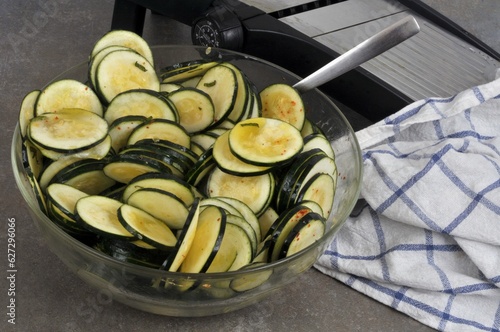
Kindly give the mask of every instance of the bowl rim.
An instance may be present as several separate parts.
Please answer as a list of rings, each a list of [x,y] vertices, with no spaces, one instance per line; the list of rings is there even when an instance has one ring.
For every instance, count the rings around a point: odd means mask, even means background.
[[[93,248],[74,238],[59,227],[41,210],[27,181],[28,174],[22,164],[21,156],[17,153],[21,146],[23,140],[20,133],[19,122],[16,122],[11,144],[11,164],[17,186],[25,202],[33,213],[48,227],[60,237],[88,255],[93,256],[100,260],[104,260],[107,265],[112,265],[118,268],[123,268],[134,273],[147,274],[175,279],[203,279],[203,280],[232,278],[277,268],[291,264],[318,247],[328,245],[327,241],[317,241],[308,247],[293,255],[268,263],[234,271],[203,273],[195,273],[173,272],[126,262],[120,261]],[[359,166],[355,176],[358,180],[353,195],[357,199],[353,199],[345,210],[345,215],[341,216],[340,221],[328,228],[322,238],[331,241],[334,236],[343,225],[353,209],[360,194],[363,172],[362,153],[353,128],[344,115],[333,101],[318,88],[311,90],[320,95],[334,108],[351,134],[353,139],[352,143],[356,151],[354,155]],[[204,50],[208,49],[240,57],[245,60],[250,59],[278,69],[299,80],[299,76],[282,67],[263,59],[247,54],[219,48],[190,45],[155,45],[150,48],[154,50],[182,48]],[[88,59],[70,67],[49,80],[47,84],[64,76],[80,67],[88,65]]]

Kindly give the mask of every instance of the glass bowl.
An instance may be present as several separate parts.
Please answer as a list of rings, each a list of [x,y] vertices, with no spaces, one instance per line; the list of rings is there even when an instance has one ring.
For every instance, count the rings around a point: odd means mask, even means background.
[[[352,128],[340,111],[328,97],[316,89],[303,94],[308,117],[322,129],[330,141],[336,156],[336,162],[339,173],[334,203],[324,236],[308,248],[287,258],[271,263],[239,271],[220,273],[171,273],[116,260],[80,242],[62,230],[41,211],[23,165],[21,149],[22,142],[18,126],[14,132],[11,157],[15,180],[28,208],[32,218],[51,250],[79,277],[99,291],[106,291],[114,300],[144,311],[162,315],[190,317],[213,315],[233,311],[256,303],[291,282],[300,274],[311,268],[346,220],[358,198],[362,172],[362,165],[360,149]],[[219,59],[231,62],[240,68],[259,89],[273,83],[296,83],[300,78],[292,73],[269,62],[244,54],[217,49],[192,46],[158,46],[152,48],[157,71],[173,64],[203,58],[211,60]],[[54,80],[70,78],[86,82],[88,64],[84,62],[57,76]],[[262,280],[259,284],[251,285],[244,290],[234,290],[233,284],[244,284],[247,280]],[[162,280],[166,286],[154,287],[157,280]]]

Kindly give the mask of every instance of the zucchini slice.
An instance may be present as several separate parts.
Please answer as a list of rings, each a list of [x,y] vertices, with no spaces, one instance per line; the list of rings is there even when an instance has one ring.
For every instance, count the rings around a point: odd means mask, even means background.
[[[108,164],[104,166],[103,170],[106,175],[118,182],[127,184],[133,179],[138,176],[146,173],[155,172],[171,173],[171,169],[166,166],[157,160],[146,156],[138,156],[123,154],[118,154],[118,155],[111,157]]]
[[[313,133],[304,137],[304,144],[303,151],[306,151],[318,148],[324,152],[330,157],[330,158],[335,159],[335,154],[330,142],[328,140],[323,134],[319,133]]]
[[[208,62],[196,60],[197,61],[190,61],[176,64],[169,67],[165,68],[160,71],[160,76],[163,83],[181,83],[189,79],[196,77],[200,77],[205,74],[207,70],[219,64],[218,62]]]
[[[197,85],[196,88],[201,90],[209,95],[213,102],[215,110],[214,121],[214,125],[219,123],[225,120],[234,107],[237,95],[238,88],[238,84],[235,72],[227,66],[218,65],[208,69]]]
[[[88,74],[88,78],[93,88],[96,89],[97,85],[96,78],[96,74],[98,65],[104,56],[113,51],[120,50],[127,50],[130,48],[123,46],[116,45],[113,45],[105,47],[99,51],[93,56],[89,59]]]
[[[229,141],[229,131],[227,131],[217,138],[213,146],[213,156],[219,168],[225,172],[231,174],[239,176],[251,176],[265,174],[271,170],[271,166],[260,166],[248,163],[240,159],[233,154],[230,148]]]
[[[33,144],[28,140],[23,142],[21,149],[23,166],[28,173],[32,173],[35,178],[39,179],[44,167],[44,158],[43,154],[40,149]]]
[[[275,209],[271,207],[269,207],[259,216],[258,220],[261,231],[261,238],[263,239],[267,233],[268,233],[270,228],[273,224],[278,218],[279,216]]]
[[[103,107],[96,93],[88,86],[74,79],[63,79],[51,83],[41,91],[37,99],[35,109],[35,115],[38,116],[47,113],[54,113],[66,109],[83,109],[102,117],[103,113]]]
[[[207,192],[210,197],[216,197],[221,196],[232,197],[245,203],[257,216],[265,210],[269,205],[274,193],[274,178],[271,172],[257,176],[248,176],[244,177],[232,175],[224,172],[216,166],[208,178],[207,188]]]
[[[237,84],[237,89],[235,102],[233,107],[231,111],[228,115],[228,119],[229,119],[235,122],[239,122],[245,114],[249,100],[250,89],[247,83],[247,80],[238,67],[228,62],[224,62],[219,65],[228,67],[233,70],[236,76]]]
[[[76,220],[85,228],[97,234],[108,237],[133,240],[135,238],[119,221],[117,212],[122,204],[121,202],[107,197],[95,195],[91,195],[82,198],[77,201],[75,209],[76,211]]]
[[[133,50],[141,55],[145,58],[152,64],[154,63],[153,55],[148,43],[139,35],[133,32],[126,30],[113,30],[108,32],[98,39],[98,40],[94,45],[91,52],[90,57],[92,59],[103,49],[110,46],[122,46]]]
[[[41,148],[61,153],[72,153],[85,150],[97,145],[103,141],[108,135],[108,124],[99,116],[87,110],[75,108],[63,109],[56,112],[46,113],[37,116],[30,121],[28,128],[28,137],[34,144],[40,146]]]
[[[237,292],[244,292],[256,288],[261,285],[269,279],[273,273],[273,269],[264,269],[262,270],[258,270],[253,272],[249,272],[243,276],[233,279],[230,284],[231,289]],[[239,270],[243,270],[260,267],[265,267],[266,263],[264,262],[257,262],[246,265]]]
[[[305,117],[305,107],[302,99],[298,91],[290,85],[281,83],[277,83],[268,86],[260,92],[260,96],[262,104],[262,116],[269,118],[279,119],[292,125],[300,131],[304,125]]]
[[[283,164],[287,162],[302,150],[303,144],[303,140],[299,130],[285,122],[280,120],[262,117],[244,120],[236,124],[234,128],[230,130],[229,139],[229,145],[232,151],[239,159],[255,165],[266,166],[275,166]]]
[[[40,187],[46,193],[46,187],[54,181],[52,181],[55,176],[64,169],[69,166],[71,168],[81,163],[86,162],[86,159],[81,159],[77,157],[71,155],[51,162],[45,167],[41,174],[39,179]]]
[[[211,206],[200,212],[196,233],[191,246],[179,270],[180,272],[187,273],[203,273],[207,271],[219,249],[223,240],[226,227],[226,214],[222,208]]]
[[[174,194],[163,190],[152,188],[143,188],[136,191],[127,199],[126,203],[142,210],[165,223],[170,229],[182,229],[187,219],[189,211],[183,201]]]
[[[168,255],[165,251],[154,247],[140,240],[129,241],[125,240],[110,239],[105,237],[100,239],[93,247],[97,250],[102,252],[120,261],[126,262],[156,269],[160,268],[165,256]]]
[[[236,225],[242,229],[243,229],[246,234],[246,235],[251,246],[251,254],[252,260],[255,255],[256,255],[257,251],[258,244],[257,235],[254,229],[247,220],[246,221],[243,217],[235,216],[237,215],[228,214],[227,217],[227,223]],[[226,233],[226,236],[228,236],[228,233]],[[246,241],[242,241],[245,242],[246,244]]]
[[[253,260],[253,251],[251,242],[246,231],[236,223],[227,222],[226,224],[225,231],[221,245],[207,271],[207,273],[214,272],[218,272],[235,271],[248,264]]]
[[[183,86],[179,84],[175,83],[162,83],[164,82],[160,83],[160,92],[164,92],[168,94],[182,88]]]
[[[180,199],[186,206],[190,206],[193,204],[195,197],[190,185],[186,182],[173,175],[165,173],[145,173],[145,174],[138,176],[130,181],[123,193],[122,200],[126,202],[135,191],[145,188],[149,188],[161,190],[171,193]]]
[[[51,201],[61,209],[69,212],[69,214],[74,215],[77,201],[81,198],[88,196],[88,194],[80,190],[68,185],[59,183],[55,183],[50,185],[47,189],[47,198]]]
[[[117,119],[109,126],[109,134],[111,138],[112,142],[111,149],[116,153],[120,152],[121,149],[127,145],[128,139],[132,131],[139,125],[147,121],[147,118],[143,116],[137,116],[131,115],[129,116],[124,116]]]
[[[157,248],[164,250],[172,250],[175,246],[177,239],[171,229],[164,223],[141,209],[128,204],[122,204],[117,211],[118,219],[125,229],[126,229],[137,238]]]
[[[194,88],[181,88],[169,94],[167,98],[173,102],[179,115],[179,123],[185,128],[188,133],[194,133],[202,131],[211,125],[214,121],[215,110],[213,102],[209,95],[202,91]]]
[[[285,240],[294,228],[304,216],[313,212],[309,207],[299,205],[292,208],[281,214],[279,218],[276,221],[277,225],[274,225],[271,227],[272,233],[270,234],[272,238],[272,242],[269,250],[269,254],[268,258],[270,262],[276,261],[280,254],[281,249]]]
[[[313,212],[302,218],[289,234],[283,243],[281,251],[278,258],[288,257],[305,249],[321,238],[324,234],[326,226],[324,218],[320,215]]]
[[[185,181],[194,186],[198,186],[203,179],[211,172],[216,165],[215,160],[213,156],[213,150],[214,149],[210,148],[203,152],[191,170],[186,173],[185,177]]]
[[[105,174],[103,170],[106,164],[105,162],[91,159],[87,159],[71,167],[66,167],[55,175],[51,181],[51,183],[62,183],[73,187],[90,195],[94,195],[98,194],[104,190],[113,186],[116,182]]]
[[[171,255],[166,259],[162,265],[162,269],[167,270],[171,272],[176,272],[179,268],[183,262],[193,243],[195,236],[197,228],[200,211],[199,203],[200,199],[196,198],[191,206],[183,228],[178,237],[176,246],[173,251]]]
[[[111,100],[104,114],[105,120],[110,124],[116,120],[123,117],[132,115],[155,119],[156,118],[178,122],[179,118],[177,111],[159,92],[145,89],[132,89],[121,93]]]
[[[225,202],[229,204],[238,210],[244,220],[249,223],[253,230],[254,230],[257,242],[261,242],[262,238],[260,234],[261,234],[260,224],[258,219],[254,212],[253,212],[248,205],[241,201],[232,197],[216,197],[217,199]]]
[[[164,119],[151,119],[151,120],[136,127],[129,136],[128,145],[132,145],[137,142],[144,139],[163,140],[169,141],[187,148],[190,148],[190,142],[191,138],[184,128],[176,122]]]
[[[336,188],[336,176],[335,179],[332,175],[324,173],[317,173],[310,178],[310,179],[301,189],[297,198],[296,203],[300,203],[303,201],[310,201],[315,202],[320,206],[322,217],[327,218],[329,216],[333,205]]]
[[[153,66],[148,60],[139,54],[131,50],[116,50],[104,56],[97,67],[96,76],[97,92],[101,97],[104,103],[109,104],[114,97],[125,91],[137,89],[147,89],[155,91],[159,91],[160,87],[160,83]]]
[[[26,94],[21,103],[21,105],[18,120],[21,137],[25,139],[27,132],[27,127],[31,119],[35,117],[35,107],[37,99],[41,91],[39,90],[34,90]]]

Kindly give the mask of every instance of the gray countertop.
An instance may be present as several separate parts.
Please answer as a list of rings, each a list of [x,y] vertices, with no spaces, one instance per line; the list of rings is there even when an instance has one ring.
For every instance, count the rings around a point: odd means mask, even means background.
[[[256,305],[224,315],[198,318],[178,318],[153,315],[130,308],[115,302],[87,285],[70,272],[48,248],[30,218],[13,178],[10,163],[10,144],[21,101],[27,92],[39,88],[61,71],[86,60],[94,41],[109,29],[113,6],[113,0],[91,0],[80,2],[72,0],[12,1],[1,0],[2,13],[0,23],[2,34],[0,69],[2,79],[0,92],[2,109],[0,113],[1,133],[1,164],[0,183],[2,228],[0,238],[3,255],[0,302],[4,312],[0,327],[4,331],[181,331],[187,330],[214,331],[381,331],[427,331],[431,329],[414,320],[355,291],[313,268],[278,293]],[[148,14],[143,37],[152,44],[169,44],[190,43],[189,28],[161,17]],[[7,221],[15,217],[16,265],[15,294],[8,295],[9,286],[6,243]],[[16,325],[7,323],[8,304],[11,298],[15,299]]]

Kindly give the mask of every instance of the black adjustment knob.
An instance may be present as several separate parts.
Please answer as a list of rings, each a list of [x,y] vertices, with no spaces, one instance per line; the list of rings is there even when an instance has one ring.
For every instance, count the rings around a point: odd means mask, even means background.
[[[243,27],[241,22],[237,15],[227,8],[219,6],[210,10],[201,17],[196,19],[192,27],[191,35],[193,44],[197,45],[221,48],[238,51],[242,49],[244,38]]]

